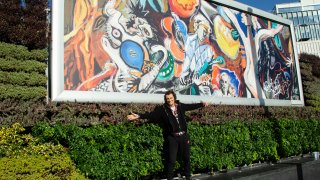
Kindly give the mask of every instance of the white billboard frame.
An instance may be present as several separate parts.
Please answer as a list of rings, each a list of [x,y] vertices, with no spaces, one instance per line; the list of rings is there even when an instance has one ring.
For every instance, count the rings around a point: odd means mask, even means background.
[[[130,93],[84,91],[64,90],[64,77],[63,73],[64,69],[64,65],[63,61],[64,57],[64,43],[63,39],[64,35],[64,1],[52,1],[52,36],[49,80],[50,88],[50,93],[49,98],[53,101],[82,102],[94,102],[117,103],[163,103],[163,94]],[[287,26],[290,28],[296,69],[298,77],[299,91],[299,100],[289,100],[267,99],[246,98],[236,97],[217,97],[205,96],[183,95],[178,94],[178,99],[182,102],[186,103],[207,102],[211,104],[242,105],[265,106],[304,106],[304,102],[301,78],[300,75],[300,70],[296,46],[296,42],[294,34],[293,22],[278,16],[240,3],[233,1],[212,0],[206,2],[211,3],[219,4],[229,8],[245,12],[249,14],[265,18]]]

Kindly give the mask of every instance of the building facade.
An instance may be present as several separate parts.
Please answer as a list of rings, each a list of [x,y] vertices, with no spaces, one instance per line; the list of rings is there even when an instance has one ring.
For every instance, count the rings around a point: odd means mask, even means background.
[[[278,4],[274,7],[273,12],[274,13],[290,20],[293,21],[294,28],[299,54],[302,53],[314,54],[315,55],[320,56],[320,0],[302,0],[299,2],[280,4]]]

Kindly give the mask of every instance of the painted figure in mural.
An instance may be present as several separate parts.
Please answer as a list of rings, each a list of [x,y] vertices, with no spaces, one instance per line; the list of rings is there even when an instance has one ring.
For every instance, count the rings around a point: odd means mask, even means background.
[[[219,83],[220,87],[221,88],[215,91],[214,92],[213,96],[218,96],[231,97],[235,97],[235,87],[231,84],[229,75],[226,73],[224,72],[220,74]]]
[[[246,87],[243,75],[246,68],[246,50],[241,43],[242,39],[239,35],[237,28],[233,25],[226,13],[223,11],[222,7],[218,6],[217,8],[218,14],[212,17],[215,41],[214,41],[217,45],[216,49],[220,51],[224,58],[224,63],[218,66],[224,69],[223,71],[229,74],[234,73],[235,77],[229,77],[234,81],[240,81],[240,87],[235,89],[236,91],[237,97],[241,97],[246,96],[245,89]],[[212,85],[215,92],[213,94],[214,96],[217,95],[217,89],[219,90],[219,80],[215,80],[215,78],[220,79],[220,75],[222,72],[218,70],[218,77],[216,73],[212,71]],[[212,67],[217,69],[217,66]]]
[[[163,151],[165,156],[165,172],[168,180],[172,180],[174,176],[174,169],[177,156],[181,156],[183,162],[183,166],[185,173],[186,179],[191,179],[190,164],[190,141],[189,136],[187,130],[187,121],[185,117],[185,112],[188,111],[207,106],[207,103],[187,104],[182,103],[177,100],[176,95],[171,89],[165,93],[164,97],[165,103],[155,108],[154,111],[141,114],[132,113],[127,116],[128,120],[133,121],[139,118],[144,119],[148,119],[153,122],[160,124],[162,130],[164,141],[163,147]]]
[[[167,37],[165,37],[164,42],[166,48],[171,54],[174,59],[175,63],[174,64],[174,77],[180,77],[182,72],[182,65],[184,61],[185,53],[185,43],[187,36],[188,31],[187,26],[184,21],[181,20],[178,15],[177,15],[173,12],[172,11],[171,16],[164,17],[161,22],[161,26],[163,30]]]
[[[66,34],[64,36],[64,82],[64,88],[68,90],[74,90],[83,82],[95,75],[95,67],[99,69],[103,68],[110,57],[102,48],[99,43],[93,43],[100,40],[101,36],[99,33],[93,31],[92,27],[95,23],[95,19],[101,15],[98,11],[98,5],[97,1],[75,1],[75,4],[71,4],[74,9],[72,20],[72,23],[65,25]],[[97,63],[97,66],[93,65]],[[105,76],[110,76],[110,74]]]
[[[184,94],[201,95],[205,95],[210,96],[212,93],[212,89],[210,81],[211,79],[211,75],[210,71],[213,64],[221,64],[224,62],[224,58],[216,55],[213,48],[210,44],[209,37],[212,31],[209,21],[204,16],[200,14],[196,14],[190,21],[193,26],[193,33],[189,33],[186,37],[185,48],[185,55],[182,68],[182,73],[179,79],[179,86],[175,88],[179,93]]]
[[[155,38],[154,33],[150,25],[143,16],[141,11],[139,8],[139,4],[133,4],[129,7],[127,7],[128,13],[126,18],[117,8],[116,0],[111,0],[104,5],[103,15],[95,21],[100,25],[99,29],[105,32],[101,38],[102,48],[110,55],[112,55],[102,68],[101,72],[85,80],[80,85],[76,87],[76,90],[89,90],[104,82],[104,91],[115,92],[147,92],[152,83],[155,79],[160,69],[167,59],[167,50],[161,45],[151,45],[150,42]],[[137,14],[141,15],[143,17],[138,17]]]
[[[149,88],[155,79],[160,69],[167,59],[167,52],[163,46],[159,45],[151,45],[150,43],[155,37],[154,33],[150,25],[145,18],[145,17],[139,4],[133,4],[128,9],[128,13],[126,18],[120,11],[116,10],[116,1],[114,0],[108,2],[104,7],[104,14],[108,18],[105,24],[105,30],[106,32],[102,40],[104,50],[112,55],[112,61],[118,68],[110,85],[108,85],[114,89],[109,89],[109,91],[122,92],[147,92]],[[138,13],[140,17],[137,16]]]
[[[180,80],[181,84],[186,86],[190,86],[189,91],[187,94],[191,94],[210,95],[211,91],[209,86],[210,84],[210,77],[207,73],[207,68],[209,68],[212,59],[214,55],[212,50],[208,42],[209,35],[211,32],[210,23],[201,15],[197,14],[191,22],[193,21],[194,34],[188,34],[186,41],[186,52],[184,61],[183,66],[183,71],[181,75]]]
[[[247,52],[246,57],[247,55],[246,67],[244,75],[245,82],[250,93],[253,97],[258,98],[267,98],[264,91],[263,82],[260,81],[258,76],[255,73],[255,60],[257,59],[259,64],[260,58],[266,55],[262,53],[260,47],[263,42],[268,40],[275,39],[279,34],[279,33],[283,31],[283,25],[278,24],[275,26],[263,27],[262,20],[252,15],[252,19],[248,19],[247,14],[238,12],[232,12],[230,9],[223,7],[223,11],[228,17],[238,31],[240,36],[242,40],[243,45]],[[285,58],[284,57],[284,61],[289,62],[292,60]]]
[[[260,42],[259,47],[259,54],[258,58],[259,60],[257,64],[257,70],[259,73],[259,79],[262,84],[262,86],[267,98],[272,99],[290,99],[294,92],[288,89],[292,89],[291,85],[294,84],[294,81],[290,74],[292,74],[293,67],[292,57],[290,57],[290,43],[289,41],[289,48],[286,44],[282,36],[286,34],[285,33],[282,35],[279,33],[273,37]],[[269,23],[265,21],[260,22],[261,26],[268,26],[272,28],[276,28],[279,26],[273,23]]]

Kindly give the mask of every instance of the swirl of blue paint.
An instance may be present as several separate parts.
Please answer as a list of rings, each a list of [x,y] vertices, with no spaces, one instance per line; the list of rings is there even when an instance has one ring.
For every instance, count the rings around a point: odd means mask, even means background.
[[[120,50],[120,55],[124,62],[130,67],[137,69],[141,71],[143,64],[144,59],[144,55],[142,47],[137,43],[133,41],[129,40],[125,40],[121,45]]]

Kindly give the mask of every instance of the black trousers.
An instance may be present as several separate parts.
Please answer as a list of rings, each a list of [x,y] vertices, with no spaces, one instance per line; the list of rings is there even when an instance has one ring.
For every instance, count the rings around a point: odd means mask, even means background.
[[[181,136],[176,136],[170,135],[166,137],[165,136],[164,147],[164,151],[166,159],[165,164],[165,172],[168,180],[169,180],[173,179],[175,163],[178,156],[180,156],[183,162],[183,166],[186,178],[188,179],[191,177],[190,166],[190,145],[189,147],[190,142],[187,134],[185,134]]]

